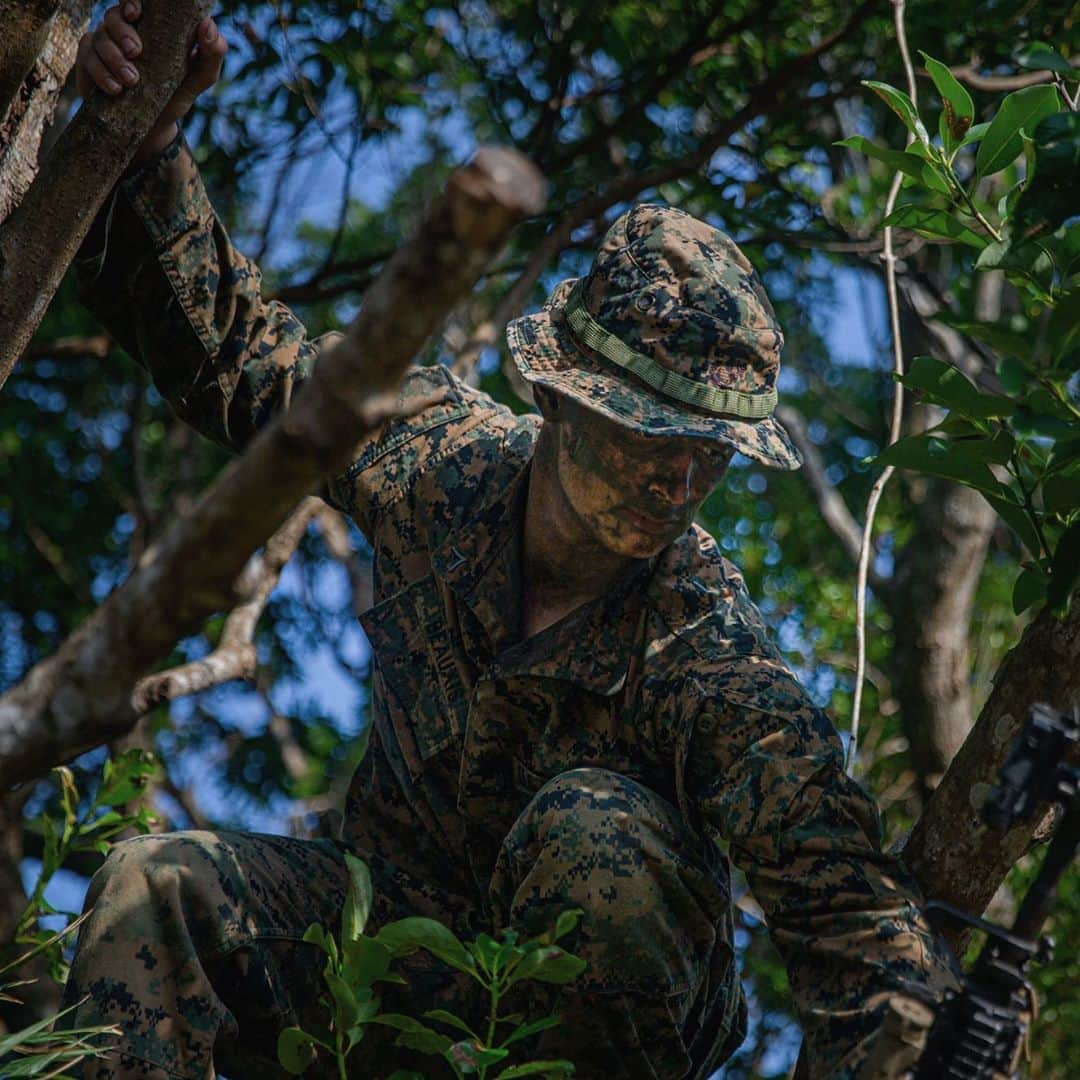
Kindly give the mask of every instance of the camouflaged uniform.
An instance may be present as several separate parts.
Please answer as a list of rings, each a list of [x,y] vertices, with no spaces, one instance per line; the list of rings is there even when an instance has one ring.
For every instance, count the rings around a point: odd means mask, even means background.
[[[574,948],[590,965],[574,990],[540,987],[526,1008],[562,1007],[566,1022],[541,1036],[538,1057],[571,1057],[582,1076],[675,1077],[707,1075],[743,1039],[746,1012],[734,964],[730,884],[722,844],[745,871],[788,968],[814,1077],[848,1076],[889,995],[909,980],[938,987],[949,978],[946,959],[918,913],[910,875],[880,851],[880,822],[871,800],[843,773],[839,738],[784,665],[736,571],[704,531],[693,527],[653,559],[634,564],[607,594],[525,641],[518,632],[523,509],[539,418],[515,415],[436,366],[412,372],[402,392],[435,399],[419,413],[385,427],[329,486],[329,497],[353,516],[374,546],[375,605],[362,618],[374,652],[371,745],[347,796],[343,842],[369,862],[377,891],[373,925],[407,914],[434,915],[464,934],[506,924],[537,926],[569,903],[588,911]],[[116,1021],[126,1028],[120,1051],[87,1077],[212,1076],[211,1056],[232,1077],[274,1073],[274,1038],[280,1025],[310,1016],[319,981],[316,950],[297,942],[309,921],[336,924],[345,882],[336,844],[234,833],[182,833],[119,844],[96,879],[69,989],[71,1000],[90,995],[77,1019]],[[145,363],[178,413],[213,439],[237,448],[286,401],[321,350],[287,308],[260,300],[258,271],[230,246],[181,143],[125,184],[92,237],[81,271],[85,298],[126,348]],[[617,394],[599,392],[606,348],[624,368],[659,340],[646,333],[623,352],[588,327],[604,317],[594,301],[574,338],[594,366],[567,371],[557,338],[570,326],[566,293],[586,284],[562,286],[546,310],[515,325],[510,340],[524,372],[602,408],[629,408]],[[414,1012],[444,1002],[469,1011],[468,987],[420,953],[410,959],[407,996],[392,987],[385,1007]],[[728,438],[775,465],[797,461],[782,432],[675,406],[669,420]],[[399,1062],[390,1047],[366,1044],[355,1056],[357,1075],[386,1076]],[[659,214],[674,232],[704,225],[646,206],[621,220],[622,244]],[[774,375],[780,344],[761,328],[742,344]],[[753,396],[771,390],[765,382],[722,386],[716,392]],[[682,332],[700,335],[702,326],[679,315]],[[435,1058],[412,1063],[435,1076]]]

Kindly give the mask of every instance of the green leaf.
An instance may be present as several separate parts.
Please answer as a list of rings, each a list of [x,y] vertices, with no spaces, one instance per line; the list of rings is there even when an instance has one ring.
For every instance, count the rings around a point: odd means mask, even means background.
[[[421,917],[409,917],[386,925],[380,930],[375,939],[390,948],[394,955],[407,955],[423,947],[454,968],[471,974],[475,972],[475,965],[464,945],[448,928],[434,920]]]
[[[1012,216],[1012,234],[1023,239],[1053,233],[1078,213],[1077,178],[1080,173],[1080,113],[1062,112],[1048,116],[1040,122],[1033,132],[1034,177],[1026,184],[1015,205]]]
[[[586,962],[557,946],[545,946],[527,954],[516,966],[507,981],[507,987],[525,979],[532,979],[544,982],[561,984],[570,982],[582,973],[586,967]]]
[[[496,1064],[508,1056],[510,1052],[502,1049],[482,1047],[477,1040],[464,1040],[450,1046],[444,1053],[445,1058],[464,1073],[475,1072],[484,1067]]]
[[[902,121],[909,132],[925,145],[929,145],[929,137],[909,96],[902,91],[887,84],[872,80],[863,80],[862,84],[876,93],[883,99]]]
[[[944,210],[908,204],[897,208],[883,220],[882,225],[907,229],[930,239],[944,239],[961,242],[980,250],[986,248],[989,243],[988,239],[976,233],[964,224],[956,215]]]
[[[369,986],[376,981],[380,980],[405,982],[398,976],[391,976],[389,969],[393,954],[385,944],[369,937],[362,936],[358,939],[346,940],[342,943],[343,964],[342,973],[352,986]]]
[[[287,1027],[278,1036],[277,1053],[280,1063],[290,1074],[300,1075],[312,1064],[316,1056],[316,1039],[298,1027]]]
[[[156,759],[151,752],[139,749],[131,749],[117,757],[107,760],[103,768],[103,780],[95,798],[95,806],[116,806],[130,801],[142,792],[149,777],[155,774],[158,768]]]
[[[984,137],[990,126],[989,121],[972,125],[972,126],[959,144],[958,149],[963,148],[974,143],[981,141]]]
[[[946,65],[920,51],[929,74],[942,100],[943,109],[939,124],[939,129],[946,152],[951,153],[959,144],[970,128],[975,115],[973,102],[965,87],[958,81]]]
[[[915,154],[880,146],[864,136],[855,135],[836,142],[835,145],[848,147],[882,162],[894,171],[899,171],[920,182],[924,182],[924,171],[928,165],[925,159]]]
[[[516,1080],[516,1078],[541,1074],[550,1077],[572,1076],[575,1070],[574,1064],[566,1060],[540,1060],[510,1067],[497,1074],[496,1080]]]
[[[931,401],[956,411],[967,418],[980,419],[1008,416],[1016,409],[1015,402],[1008,398],[981,392],[953,365],[934,357],[920,356],[914,358],[908,371],[901,380],[906,387],[920,392]]]
[[[1041,486],[1044,507],[1047,512],[1064,516],[1068,515],[1080,508],[1080,466],[1074,470],[1057,473],[1044,479]]]
[[[402,1033],[396,1038],[396,1044],[428,1054],[443,1055],[454,1044],[452,1039],[429,1028],[413,1018],[400,1014],[385,1013],[372,1017],[369,1022],[395,1028]]]
[[[1067,529],[1058,541],[1053,557],[1049,583],[1047,589],[1047,602],[1054,614],[1061,618],[1068,613],[1073,594],[1080,582],[1080,519]]]
[[[460,1018],[446,1010],[442,1009],[433,1009],[423,1013],[423,1017],[434,1020],[438,1020],[466,1034],[475,1039],[479,1039],[479,1036],[469,1027],[467,1023]]]
[[[331,993],[335,1006],[335,1027],[339,1030],[346,1030],[360,1021],[360,1006],[357,998],[349,984],[341,976],[334,972],[329,971],[324,973],[324,979]]]
[[[575,929],[580,921],[584,913],[583,909],[577,908],[571,908],[560,913],[556,921],[554,930],[553,939],[557,941]]]
[[[986,456],[978,451],[978,440],[961,440],[921,434],[901,439],[883,450],[876,460],[877,465],[890,465],[956,481],[984,492],[998,494],[1002,486],[988,469]]]
[[[1008,166],[1022,151],[1021,129],[1031,134],[1044,118],[1060,110],[1060,101],[1057,89],[1049,84],[1023,88],[1007,95],[993,119],[981,142],[976,158],[976,172],[981,178],[990,175]]]
[[[1042,70],[1053,71],[1074,79],[1080,79],[1080,70],[1072,68],[1068,61],[1053,47],[1043,42],[1033,42],[1026,45],[1018,51],[1015,57],[1016,63],[1020,66],[1030,70]]]
[[[1003,485],[1001,493],[996,495],[985,491],[981,492],[987,501],[1004,521],[1013,529],[1029,552],[1036,556],[1041,553],[1042,548],[1038,533],[1030,517],[1012,491]]]
[[[493,972],[495,963],[499,953],[500,945],[486,933],[480,933],[474,941],[467,946],[468,950],[479,962],[486,971]]]
[[[302,941],[316,945],[325,952],[329,953],[329,949],[327,943],[327,935],[321,925],[314,923],[307,927],[302,938]]]
[[[1021,572],[1014,586],[1012,597],[1012,603],[1014,614],[1019,615],[1034,605],[1045,602],[1047,583],[1047,576],[1037,566],[1028,566]]]
[[[370,872],[365,862],[349,853],[344,856],[349,875],[348,889],[342,917],[342,942],[360,939],[370,915],[372,900],[372,888]]]
[[[544,1018],[520,1025],[500,1044],[505,1047],[530,1036],[558,1025],[561,1021],[561,1016],[555,1013]]]

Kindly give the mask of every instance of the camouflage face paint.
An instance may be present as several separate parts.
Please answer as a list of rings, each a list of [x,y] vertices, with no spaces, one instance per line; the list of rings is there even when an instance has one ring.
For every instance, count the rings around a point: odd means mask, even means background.
[[[608,551],[628,558],[648,558],[660,551],[690,526],[700,504],[721,479],[734,452],[725,444],[687,438],[647,437],[568,401],[565,405],[565,419],[559,425],[556,465],[557,480],[575,514],[590,536]]]

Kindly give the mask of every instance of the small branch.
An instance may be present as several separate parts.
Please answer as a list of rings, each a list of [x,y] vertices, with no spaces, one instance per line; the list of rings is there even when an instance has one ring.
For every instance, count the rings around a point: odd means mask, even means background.
[[[112,338],[106,332],[92,335],[77,335],[64,337],[44,342],[37,342],[26,350],[24,356],[26,360],[45,359],[76,359],[86,357],[105,360],[113,346]]]
[[[974,60],[971,64],[951,68],[952,73],[959,81],[979,90],[998,93],[1005,92],[1053,81],[1054,73],[1047,71],[1035,71],[1021,75],[1005,76],[990,76],[978,74]],[[1070,58],[1070,63],[1074,65],[1080,62],[1080,56]]]
[[[310,521],[319,512],[320,500],[307,496],[268,541],[264,550],[251,556],[237,579],[236,592],[241,601],[226,618],[217,648],[209,655],[199,660],[148,676],[137,683],[132,696],[132,705],[137,714],[142,715],[155,705],[207,689],[235,679],[250,679],[255,673],[257,658],[254,635],[258,621],[285,565],[295,552]]]
[[[893,466],[887,466],[875,482],[868,499],[858,561],[856,591],[856,632],[857,662],[850,734],[847,752],[847,771],[852,772],[856,756],[866,662],[866,597],[872,542],[874,518],[885,487],[894,471]],[[892,226],[885,226],[883,259],[885,267],[887,295],[893,344],[894,374],[902,376],[904,369]],[[917,90],[915,76],[907,44],[904,22],[905,0],[892,0],[896,34],[907,79],[909,95],[917,110]],[[896,380],[889,436],[887,446],[897,442],[901,436],[903,411],[903,385]],[[892,212],[903,180],[902,173],[897,170],[890,188],[885,210],[886,219]],[[909,135],[908,146],[914,137]]]

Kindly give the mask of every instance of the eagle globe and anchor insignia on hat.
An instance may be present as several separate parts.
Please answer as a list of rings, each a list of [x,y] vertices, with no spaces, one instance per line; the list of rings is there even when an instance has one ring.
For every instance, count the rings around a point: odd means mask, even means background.
[[[764,464],[785,469],[799,468],[801,456],[773,414],[783,337],[766,294],[748,259],[725,233],[677,209],[644,203],[618,217],[606,234],[587,277],[560,282],[541,311],[513,320],[506,332],[511,353],[524,379],[567,395],[606,418],[649,435],[716,439]]]

